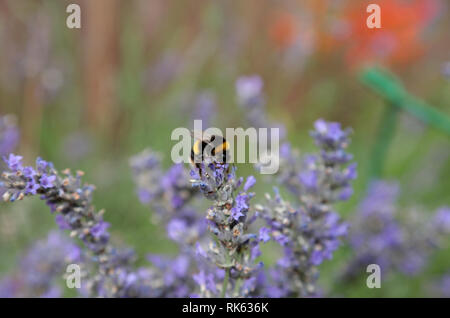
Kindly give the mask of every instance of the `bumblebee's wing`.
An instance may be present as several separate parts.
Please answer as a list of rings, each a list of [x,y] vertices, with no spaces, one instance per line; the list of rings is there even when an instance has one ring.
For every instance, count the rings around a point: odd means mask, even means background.
[[[190,133],[191,133],[191,137],[198,141],[207,140],[212,136],[208,134],[207,134],[200,130],[191,130]]]

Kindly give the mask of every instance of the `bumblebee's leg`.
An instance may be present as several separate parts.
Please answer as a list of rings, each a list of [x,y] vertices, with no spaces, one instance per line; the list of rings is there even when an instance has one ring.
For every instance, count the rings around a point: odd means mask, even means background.
[[[201,166],[201,164],[197,163],[195,165],[198,170],[200,178],[204,177],[203,176],[202,174],[203,174]]]

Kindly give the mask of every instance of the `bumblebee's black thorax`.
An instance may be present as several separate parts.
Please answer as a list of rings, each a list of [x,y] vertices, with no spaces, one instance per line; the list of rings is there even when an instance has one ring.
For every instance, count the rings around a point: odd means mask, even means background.
[[[191,153],[191,163],[200,169],[200,163],[204,163],[206,159],[213,159],[210,161],[220,163],[226,163],[228,159],[228,154],[229,144],[224,138],[219,136],[214,135],[209,138],[201,140],[196,140],[192,148]],[[211,158],[206,158],[206,156],[210,157]]]

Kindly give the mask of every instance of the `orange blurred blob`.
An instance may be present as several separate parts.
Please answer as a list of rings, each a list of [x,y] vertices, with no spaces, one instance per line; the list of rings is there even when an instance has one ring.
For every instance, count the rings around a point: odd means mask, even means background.
[[[281,49],[285,49],[293,45],[296,39],[298,33],[297,26],[295,18],[292,14],[285,12],[277,12],[273,17],[270,22],[269,27],[268,34],[271,41],[275,44],[277,48]]]
[[[349,36],[343,44],[349,48],[346,55],[346,59],[349,64],[355,66],[365,62],[383,62],[387,64],[402,64],[409,63],[421,56],[424,52],[426,47],[422,37],[424,29],[436,15],[439,5],[439,1],[429,0],[379,0],[376,2],[381,8],[381,29],[370,29],[367,27],[366,20],[371,13],[366,13],[367,2],[355,4],[353,1],[347,9],[344,15],[349,28]]]

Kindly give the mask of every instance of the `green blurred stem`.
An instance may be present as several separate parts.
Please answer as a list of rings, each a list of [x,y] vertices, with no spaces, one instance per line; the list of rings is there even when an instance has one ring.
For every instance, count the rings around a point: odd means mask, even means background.
[[[220,293],[220,298],[225,298],[226,291],[228,286],[228,280],[229,282],[231,268],[229,267],[226,268],[225,271],[225,277],[222,286],[221,295]],[[221,243],[217,237],[213,234],[212,235],[212,236],[217,245],[219,246]],[[225,259],[225,263],[227,264],[228,267],[229,264],[229,256],[227,252],[225,255],[226,261]]]
[[[402,84],[394,75],[387,71],[379,68],[368,68],[363,71],[360,77],[361,81],[383,97],[392,106],[406,111],[427,124],[449,135],[450,135],[450,119],[449,115],[442,112],[410,94],[405,90]]]
[[[396,107],[389,105],[387,105],[384,111],[383,115],[379,124],[377,138],[374,146],[371,158],[370,171],[370,175],[371,179],[378,179],[381,177],[387,156],[388,150],[394,136],[395,130],[399,109]]]
[[[225,298],[225,296],[227,288],[230,275],[230,268],[227,268],[225,272],[225,276],[222,287],[220,298]]]
[[[235,297],[238,297],[239,295],[239,290],[241,285],[242,279],[239,279],[239,277],[236,281],[234,288],[234,293]]]
[[[379,68],[372,67],[363,70],[360,75],[360,80],[374,91],[381,95],[388,104],[385,110],[379,126],[378,136],[373,149],[370,167],[370,176],[373,178],[379,178],[382,172],[387,153],[393,137],[399,110],[405,111],[432,127],[450,135],[450,117],[446,114],[427,104],[423,101],[415,97],[407,92],[400,81],[391,73],[386,70]]]

